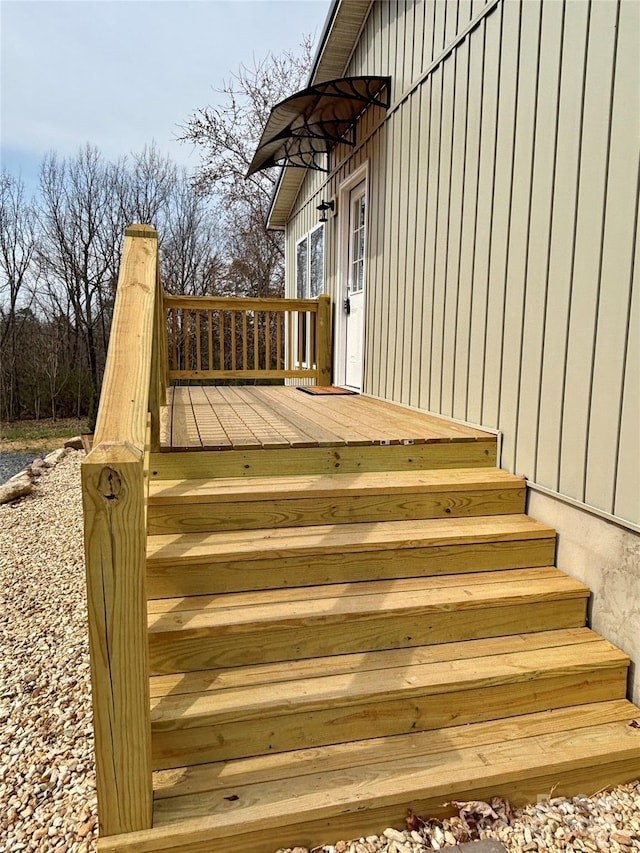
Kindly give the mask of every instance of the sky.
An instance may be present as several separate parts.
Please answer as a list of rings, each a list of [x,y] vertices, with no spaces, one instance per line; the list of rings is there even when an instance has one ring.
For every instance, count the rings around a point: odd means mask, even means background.
[[[217,102],[214,90],[241,65],[299,46],[305,33],[313,35],[318,42],[330,4],[329,0],[0,0],[0,158],[2,166],[23,179],[28,190],[34,191],[42,155],[53,150],[64,156],[73,154],[85,143],[95,144],[108,159],[119,157],[155,141],[161,151],[189,169],[196,169],[200,155],[190,144],[177,142],[181,126],[196,109]]]

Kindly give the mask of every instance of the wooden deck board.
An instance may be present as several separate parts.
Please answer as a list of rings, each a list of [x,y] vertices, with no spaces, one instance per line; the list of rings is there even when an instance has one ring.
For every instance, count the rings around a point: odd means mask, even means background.
[[[314,397],[300,393],[295,387],[287,386],[196,386],[190,387],[180,386],[168,390],[166,410],[162,413],[163,422],[167,424],[160,435],[163,449],[197,450],[314,448],[332,446],[364,446],[479,441],[496,442],[493,434],[390,403],[365,396],[338,396]]]

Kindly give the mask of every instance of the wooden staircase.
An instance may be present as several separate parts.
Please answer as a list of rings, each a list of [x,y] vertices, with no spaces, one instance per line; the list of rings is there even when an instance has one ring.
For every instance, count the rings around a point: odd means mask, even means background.
[[[331,473],[313,450],[269,451],[272,473],[247,466],[247,453],[152,454],[148,509],[147,579],[154,809],[153,829],[102,838],[100,850],[271,853],[278,849],[376,833],[390,825],[402,828],[409,807],[425,818],[443,814],[447,800],[504,796],[518,804],[551,793],[589,793],[640,774],[640,732],[628,724],[640,711],[625,700],[628,657],[585,626],[589,590],[554,567],[555,531],[525,515],[525,481],[493,467],[483,443],[461,442],[458,468],[454,444],[448,445],[448,467],[431,467],[430,457],[395,447],[370,447],[364,464],[348,464],[350,448],[342,448],[343,473]],[[179,456],[189,456],[189,477],[177,478]]]

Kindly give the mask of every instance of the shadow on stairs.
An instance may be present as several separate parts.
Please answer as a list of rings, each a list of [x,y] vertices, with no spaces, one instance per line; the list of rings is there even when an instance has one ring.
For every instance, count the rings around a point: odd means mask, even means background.
[[[625,699],[628,657],[585,626],[589,590],[554,567],[555,531],[525,516],[525,482],[487,464],[486,455],[469,465],[469,443],[462,443],[461,467],[431,469],[423,457],[419,468],[389,470],[388,447],[372,448],[366,470],[335,474],[316,470],[303,450],[287,449],[286,474],[248,476],[240,453],[236,472],[229,450],[224,477],[218,477],[214,453],[189,466],[198,477],[177,477],[167,454],[157,454],[149,495],[147,573],[154,802],[153,830],[101,838],[100,851],[161,851],[271,853],[281,846],[315,846],[332,837],[357,837],[404,825],[407,808],[425,816],[444,816],[447,800],[506,797],[518,806],[543,794],[584,794],[637,777],[640,766],[640,732],[628,725],[639,711]]]

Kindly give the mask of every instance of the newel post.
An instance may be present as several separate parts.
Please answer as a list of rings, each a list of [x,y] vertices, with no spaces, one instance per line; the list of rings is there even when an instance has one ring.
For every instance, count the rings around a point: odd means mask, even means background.
[[[88,617],[91,660],[93,711],[100,834],[106,836],[150,828],[152,824],[152,781],[145,580],[145,557],[146,535],[143,453],[128,443],[96,446],[82,465],[82,486],[84,506]]]
[[[149,408],[157,413],[160,403],[161,383],[153,356],[157,319],[157,240],[154,228],[140,224],[126,230],[93,449],[82,463],[82,487],[89,633],[99,821],[101,836],[111,836],[152,827],[152,770],[145,576],[147,487],[145,465]]]
[[[331,300],[327,294],[323,294],[318,297],[318,303],[316,329],[316,352],[317,384],[321,386],[331,386],[332,360],[331,311]]]

